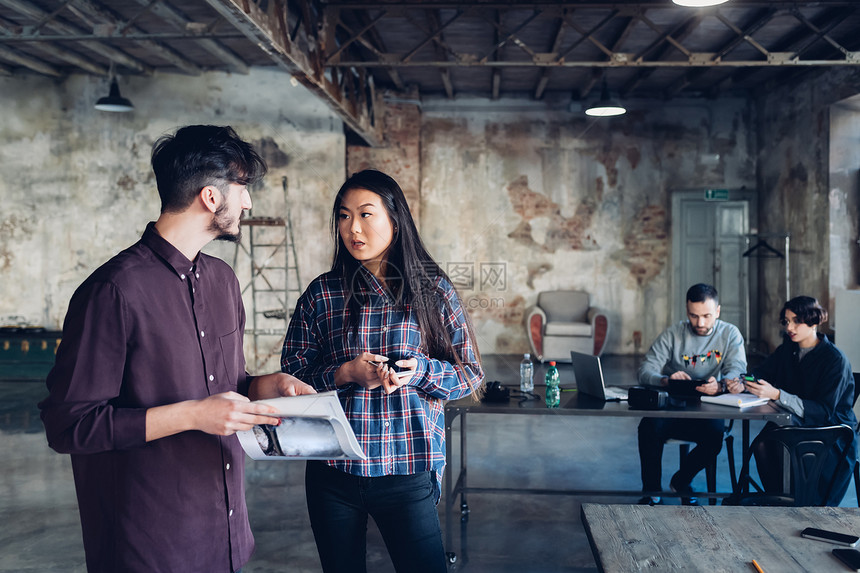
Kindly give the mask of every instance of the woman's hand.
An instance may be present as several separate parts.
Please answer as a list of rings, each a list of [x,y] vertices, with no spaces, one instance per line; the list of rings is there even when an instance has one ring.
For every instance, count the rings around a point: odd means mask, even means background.
[[[391,394],[409,381],[413,376],[419,362],[415,357],[410,359],[400,360],[394,363],[399,368],[399,372],[395,372],[385,364],[380,365],[381,370],[380,375],[383,376],[383,387],[386,394]]]
[[[380,373],[382,367],[376,364],[388,361],[387,357],[367,352],[363,352],[355,358],[344,363],[336,370],[334,378],[335,384],[339,387],[349,383],[355,383],[369,390],[377,388],[383,385],[383,378]]]
[[[747,391],[759,397],[765,397],[774,400],[778,400],[780,396],[780,390],[769,383],[765,380],[759,380],[755,381],[747,381],[745,384]]]

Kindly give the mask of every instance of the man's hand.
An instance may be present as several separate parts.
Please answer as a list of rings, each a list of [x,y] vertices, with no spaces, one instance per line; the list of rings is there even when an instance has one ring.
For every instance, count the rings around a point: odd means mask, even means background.
[[[277,414],[278,410],[274,407],[262,404],[254,404],[246,397],[234,392],[226,392],[210,396],[202,400],[196,401],[192,407],[192,421],[194,428],[209,434],[228,436],[238,431],[248,430],[258,424],[266,424],[277,425],[281,422],[279,417],[264,414]]]
[[[149,442],[186,431],[197,430],[216,435],[231,435],[238,431],[247,430],[258,424],[267,424],[278,425],[280,418],[265,414],[277,414],[277,410],[273,407],[261,404],[254,404],[246,397],[234,392],[219,393],[200,400],[190,400],[147,409],[145,421],[145,440]]]
[[[280,372],[257,376],[252,379],[249,389],[249,395],[252,400],[270,399],[285,396],[293,396],[316,393],[316,390],[310,385],[303,382],[294,376]]]
[[[738,378],[732,379],[726,379],[727,384],[727,388],[729,392],[734,394],[743,392],[745,389],[744,383]]]
[[[690,375],[683,371],[677,371],[669,376],[670,379],[683,380],[691,380],[692,378]]]
[[[714,376],[708,378],[706,383],[696,387],[696,390],[703,394],[712,395],[716,395],[720,390],[719,384]]]

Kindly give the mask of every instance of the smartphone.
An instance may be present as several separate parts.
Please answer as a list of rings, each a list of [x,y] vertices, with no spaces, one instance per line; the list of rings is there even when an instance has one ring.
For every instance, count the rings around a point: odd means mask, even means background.
[[[403,369],[395,364],[394,361],[383,362],[373,361],[368,361],[368,363],[374,366],[378,366],[383,364],[388,366],[389,370],[393,371],[399,378],[408,376],[412,375],[413,371],[407,369]]]
[[[815,528],[806,528],[801,532],[801,536],[806,538],[818,540],[849,547],[855,547],[860,539],[860,537],[853,535],[829,531]]]
[[[853,549],[836,548],[832,550],[834,556],[845,564],[851,571],[860,572],[860,551]]]

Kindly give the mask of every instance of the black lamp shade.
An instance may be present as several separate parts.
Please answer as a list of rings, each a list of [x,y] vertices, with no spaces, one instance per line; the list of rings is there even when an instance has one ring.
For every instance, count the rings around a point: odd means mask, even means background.
[[[134,107],[130,100],[121,96],[116,78],[114,77],[111,82],[110,88],[108,96],[100,98],[95,105],[95,109],[102,111],[113,112],[127,112],[132,111]]]

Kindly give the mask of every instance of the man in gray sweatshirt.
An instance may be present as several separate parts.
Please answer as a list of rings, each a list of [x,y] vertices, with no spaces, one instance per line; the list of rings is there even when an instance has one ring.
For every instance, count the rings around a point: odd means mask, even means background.
[[[716,288],[705,284],[696,284],[687,291],[686,306],[688,319],[666,329],[652,344],[639,370],[638,379],[640,384],[667,386],[669,379],[704,380],[695,390],[703,394],[715,395],[726,391],[726,380],[737,378],[746,372],[747,365],[743,339],[737,327],[719,320],[720,306]],[[696,446],[684,459],[670,481],[670,488],[677,493],[691,492],[691,480],[716,457],[722,446],[725,420],[654,418],[643,418],[638,428],[638,438],[643,491],[661,491],[662,454],[665,441],[671,438],[694,442]],[[659,497],[645,496],[638,503],[653,505],[663,503]],[[697,504],[695,498],[682,496],[682,504]]]

